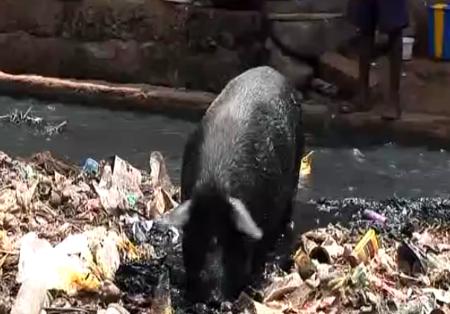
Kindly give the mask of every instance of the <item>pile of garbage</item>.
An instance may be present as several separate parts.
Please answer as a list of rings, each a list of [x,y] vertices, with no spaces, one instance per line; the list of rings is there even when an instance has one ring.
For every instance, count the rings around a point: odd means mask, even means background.
[[[371,228],[364,235],[340,225],[331,225],[327,227],[309,231],[301,236],[298,250],[293,255],[295,265],[291,273],[274,278],[269,286],[265,290],[264,297],[259,306],[268,307],[270,311],[256,309],[255,313],[430,313],[449,313],[450,297],[450,242],[449,229],[434,228],[430,227],[413,232],[412,237],[400,240],[384,236]]]
[[[148,243],[132,243],[124,230],[127,226],[137,238],[142,237],[144,226],[177,204],[178,190],[170,183],[162,155],[154,151],[150,156],[150,172],[146,173],[135,168],[117,156],[99,163],[89,158],[82,168],[71,165],[53,158],[49,152],[36,154],[28,160],[13,159],[0,151],[0,275],[0,313],[22,313],[26,314],[41,313],[42,308],[49,312],[67,311],[88,313],[128,313],[125,309],[117,310],[121,306],[117,304],[123,297],[123,292],[117,287],[116,278],[122,265],[157,260],[159,252]],[[108,305],[114,309],[107,310]]]
[[[300,236],[296,251],[293,255],[294,264],[291,273],[275,277],[265,290],[264,297],[255,309],[255,313],[445,313],[450,313],[450,200],[438,198],[423,198],[412,200],[395,197],[381,202],[356,198],[340,200],[324,200],[313,201],[319,211],[324,211],[336,216],[341,223],[331,224],[327,227],[308,231]]]
[[[170,226],[158,224],[155,219],[172,209],[179,203],[179,189],[171,183],[161,152],[151,152],[148,171],[139,170],[117,156],[99,162],[88,158],[81,168],[56,159],[48,152],[37,154],[28,159],[13,159],[0,151],[0,313],[29,314],[52,313],[195,313],[254,313],[258,314],[319,313],[449,313],[450,295],[450,201],[441,199],[408,200],[395,198],[380,202],[358,199],[314,201],[319,211],[326,211],[346,222],[309,231],[299,236],[291,257],[292,267],[287,274],[272,262],[268,262],[262,283],[242,293],[239,299],[233,303],[191,305],[184,299],[183,284],[184,272],[182,260],[180,231]],[[302,160],[302,177],[310,173],[311,153]]]

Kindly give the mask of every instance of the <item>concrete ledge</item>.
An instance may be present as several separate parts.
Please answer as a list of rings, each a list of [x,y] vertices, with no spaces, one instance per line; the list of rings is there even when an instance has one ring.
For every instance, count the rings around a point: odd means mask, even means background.
[[[187,109],[191,111],[203,112],[215,98],[214,94],[205,92],[184,90],[164,87],[159,87],[141,84],[115,84],[99,81],[86,81],[62,79],[45,77],[34,75],[14,75],[3,72],[0,72],[0,94],[13,95],[11,96],[25,95],[42,99],[69,102],[77,102],[92,105],[106,105],[110,107],[140,109],[152,111],[171,111]]]
[[[382,120],[379,114],[375,112],[369,112],[367,113],[356,113],[337,116],[332,122],[332,128],[340,130],[342,132],[350,132],[354,134],[358,134],[385,138],[400,144],[409,145],[414,145],[450,147],[450,117],[426,114],[422,113],[404,113],[401,120],[395,121],[388,121]]]

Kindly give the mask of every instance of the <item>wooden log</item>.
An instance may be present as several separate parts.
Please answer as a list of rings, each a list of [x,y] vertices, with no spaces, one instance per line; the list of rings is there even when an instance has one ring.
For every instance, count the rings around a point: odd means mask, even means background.
[[[13,75],[0,71],[0,94],[16,96],[27,96],[54,101],[74,102],[92,105],[109,105],[119,108],[125,108],[141,109],[151,111],[156,111],[185,110],[203,112],[215,98],[215,94],[205,92],[184,90],[166,87],[159,87],[143,84],[116,84],[99,81],[83,81],[68,79],[51,78],[35,75]]]

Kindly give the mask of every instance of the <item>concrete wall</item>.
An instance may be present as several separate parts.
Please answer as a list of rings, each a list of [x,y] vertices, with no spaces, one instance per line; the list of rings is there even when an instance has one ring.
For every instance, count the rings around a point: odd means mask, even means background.
[[[0,69],[12,73],[32,73],[53,76],[86,79],[99,79],[127,83],[146,83],[215,91],[220,90],[225,82],[245,69],[260,63],[263,40],[261,36],[261,15],[255,12],[237,12],[178,5],[159,0],[1,0],[0,5]]]

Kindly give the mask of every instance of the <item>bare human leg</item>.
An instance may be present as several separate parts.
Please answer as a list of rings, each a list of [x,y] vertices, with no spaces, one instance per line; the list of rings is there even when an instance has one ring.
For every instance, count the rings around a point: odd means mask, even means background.
[[[360,110],[362,111],[371,110],[370,99],[370,90],[369,86],[371,61],[374,47],[374,31],[362,33],[362,36],[360,46],[359,71],[359,88],[358,105]]]
[[[400,104],[400,82],[401,78],[402,58],[402,30],[401,29],[389,32],[389,51],[390,73],[389,98],[386,104],[383,109],[382,118],[386,120],[395,120],[400,119],[402,111]]]
[[[371,109],[370,100],[370,90],[369,86],[371,61],[374,47],[374,40],[375,30],[361,32],[358,49],[359,57],[359,67],[358,90],[354,109],[346,105],[341,107],[340,110],[341,113],[348,113],[356,111],[367,111]]]

